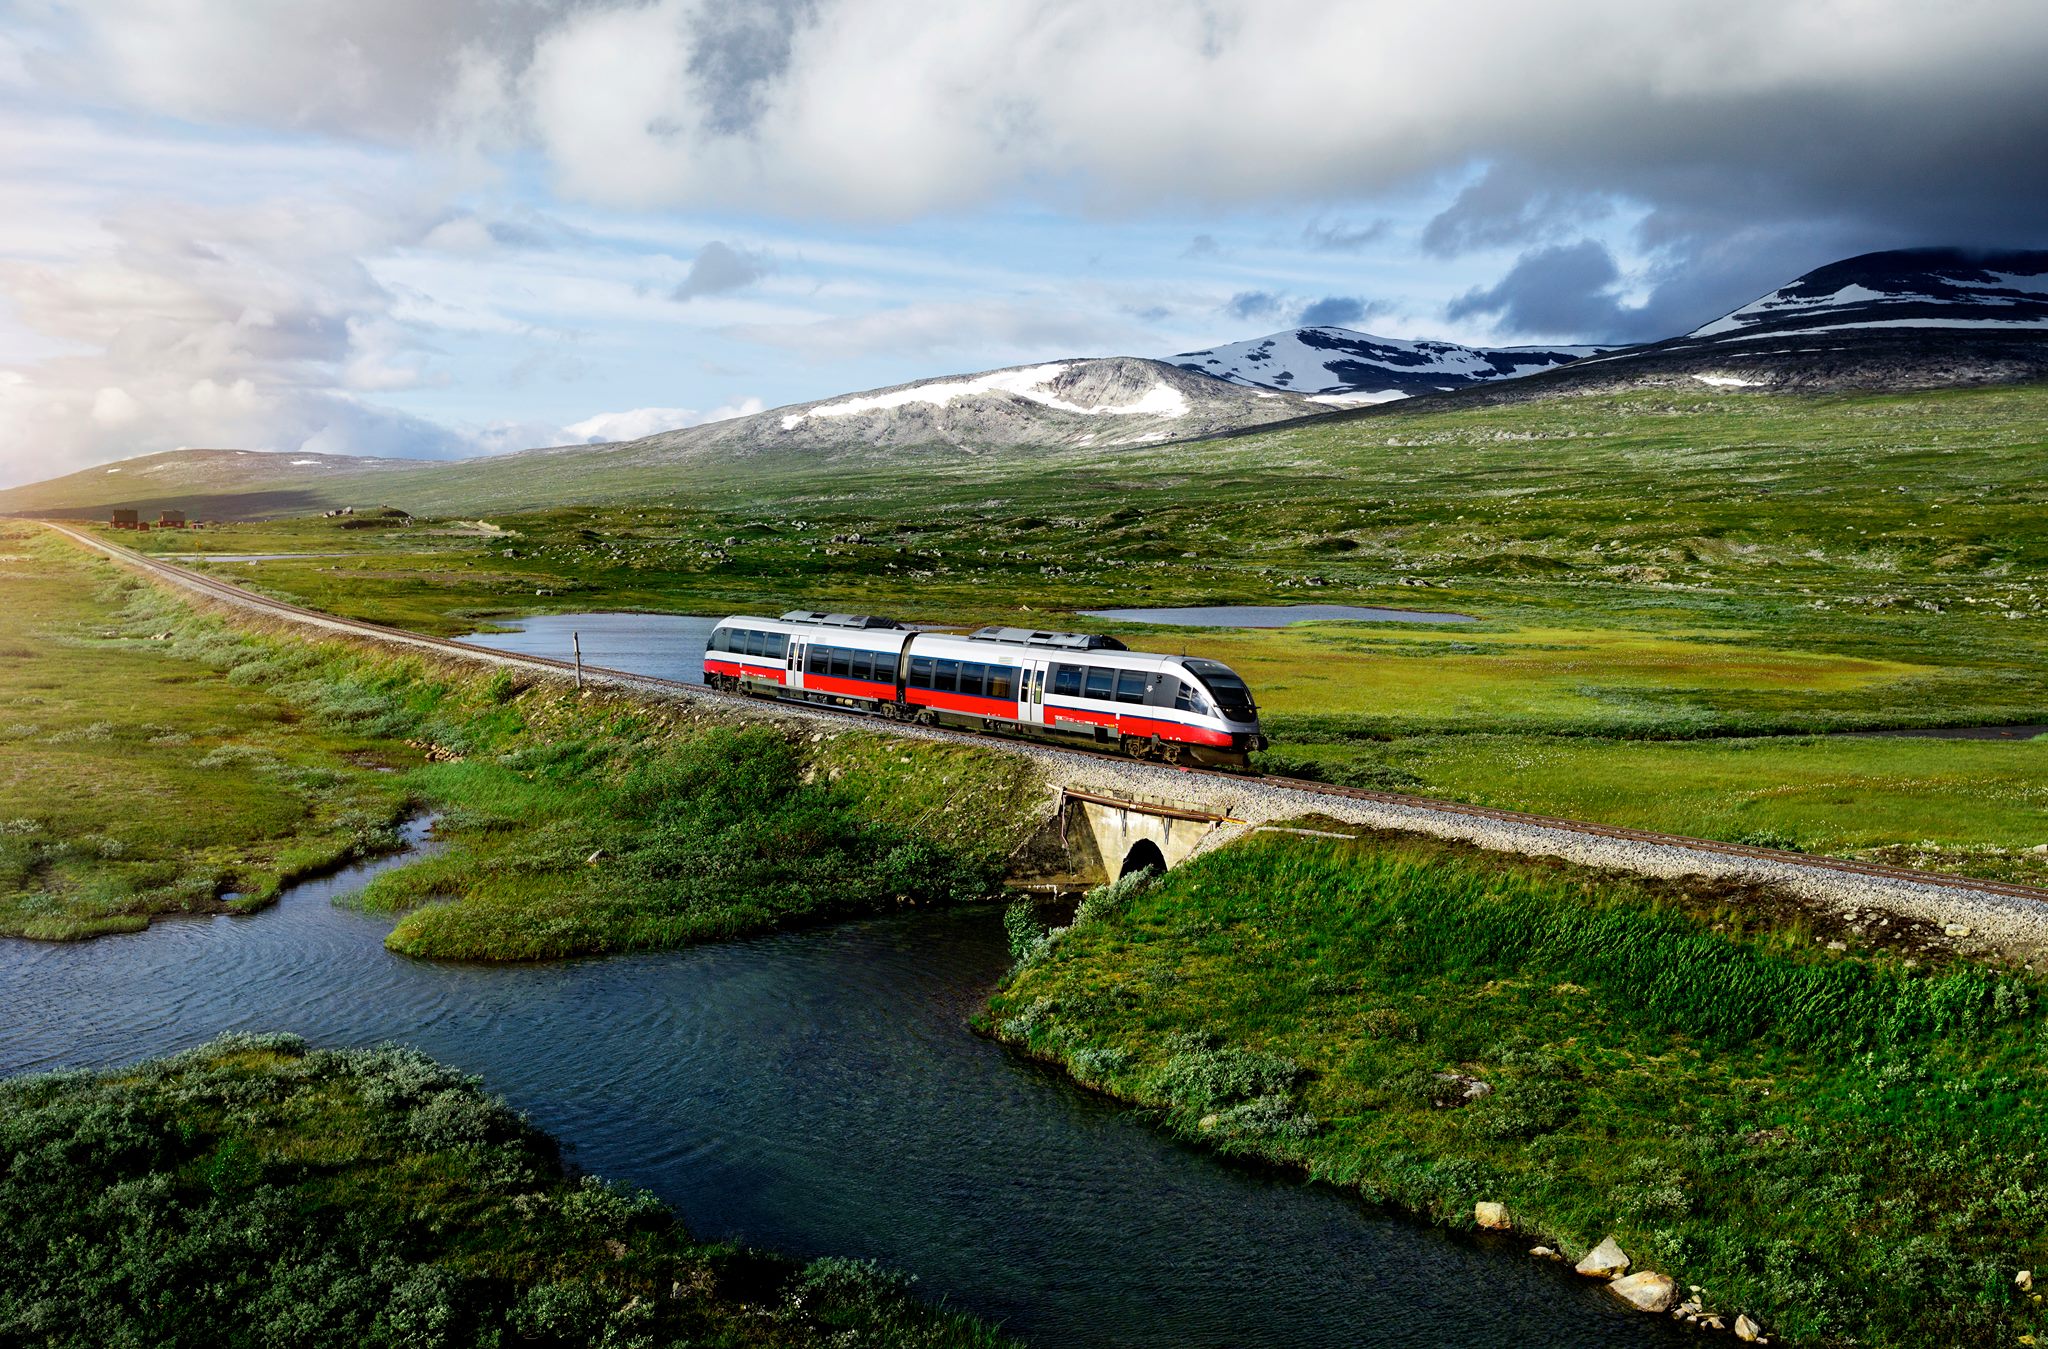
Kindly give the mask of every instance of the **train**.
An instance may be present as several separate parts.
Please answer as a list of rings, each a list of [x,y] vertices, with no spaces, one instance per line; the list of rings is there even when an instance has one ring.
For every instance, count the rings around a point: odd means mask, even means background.
[[[1112,636],[988,626],[966,635],[920,630],[881,617],[797,610],[775,619],[738,615],[721,620],[710,635],[702,669],[705,684],[726,691],[854,709],[891,719],[1094,746],[1168,764],[1246,767],[1250,752],[1268,747],[1250,689],[1235,672],[1215,660],[1132,651]]]

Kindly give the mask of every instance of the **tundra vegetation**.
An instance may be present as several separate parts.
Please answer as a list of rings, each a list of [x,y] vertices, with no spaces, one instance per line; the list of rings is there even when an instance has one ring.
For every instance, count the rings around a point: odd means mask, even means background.
[[[988,1010],[994,1033],[1101,1090],[1151,1109],[1167,1129],[1228,1153],[1269,1161],[1453,1225],[1470,1226],[1476,1202],[1504,1202],[1525,1249],[1540,1241],[1576,1259],[1610,1233],[1641,1268],[1703,1286],[1708,1309],[1758,1319],[1775,1340],[1893,1346],[2009,1344],[2042,1332],[2042,1310],[2014,1276],[2048,1262],[2048,1184],[2039,1165],[2048,1089],[2048,1029],[2039,977],[1946,958],[1939,934],[1874,913],[1837,925],[1764,894],[1632,880],[1405,837],[1330,840],[1266,834],[1192,862],[1157,881],[1095,891],[1069,928],[1046,936],[1013,918],[1012,945],[1022,958]]]
[[[408,476],[413,522],[345,530],[318,518],[142,536],[150,550],[343,553],[213,568],[319,607],[449,634],[536,609],[645,609],[713,613],[818,605],[935,621],[1113,627],[1075,612],[1095,607],[1227,603],[1345,602],[1473,613],[1478,624],[1317,624],[1270,632],[1122,627],[1133,641],[1215,654],[1248,675],[1278,742],[1273,766],[1501,805],[2046,881],[2048,746],[1809,739],[1842,730],[2048,721],[2048,536],[2041,528],[2048,384],[1890,395],[1801,396],[1703,390],[1592,396],[1510,406],[1398,405],[1271,433],[1094,455],[848,458],[823,464],[771,456],[693,466],[687,494],[653,467],[574,474],[553,456]]]
[[[823,1258],[805,1265],[727,1244],[698,1243],[652,1195],[565,1173],[553,1142],[470,1079],[408,1049],[312,1050],[295,1037],[236,1035],[176,1056],[102,1073],[64,1072],[0,1082],[0,1341],[68,1349],[124,1344],[292,1344],[309,1346],[708,1345],[998,1346],[1006,1341],[970,1318],[918,1301],[905,1279],[853,1258]]]
[[[11,742],[0,784],[0,917],[12,933],[62,939],[144,926],[152,914],[256,908],[293,876],[396,845],[393,825],[409,811],[436,810],[447,847],[434,858],[381,875],[363,902],[401,916],[388,944],[411,955],[484,960],[527,959],[660,947],[853,913],[979,897],[992,890],[1007,849],[1032,822],[1016,814],[1015,766],[986,752],[734,721],[676,705],[575,692],[570,686],[259,630],[203,612],[59,540],[11,526],[0,582],[14,599],[0,681]]]

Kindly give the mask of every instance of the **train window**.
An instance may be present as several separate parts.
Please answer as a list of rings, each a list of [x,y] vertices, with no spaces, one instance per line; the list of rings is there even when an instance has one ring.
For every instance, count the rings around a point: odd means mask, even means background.
[[[960,665],[958,693],[970,696],[981,696],[983,691],[985,667],[976,663],[964,662]]]
[[[788,654],[789,638],[788,633],[774,633],[764,634],[767,646],[764,654],[776,660],[784,660]]]
[[[729,629],[719,628],[714,630],[707,644],[707,651],[724,652],[728,650]]]
[[[1148,676],[1144,671],[1126,670],[1119,673],[1116,691],[1116,700],[1125,703],[1143,703],[1148,682]]]
[[[940,658],[936,661],[934,687],[936,691],[953,693],[959,690],[960,661]]]
[[[1013,668],[1004,666],[990,666],[988,670],[986,685],[986,697],[1010,700],[1013,696]]]
[[[1115,677],[1116,671],[1109,669],[1091,667],[1086,670],[1085,696],[1092,699],[1109,700],[1114,696]]]
[[[1237,719],[1247,719],[1255,714],[1256,709],[1249,689],[1235,673],[1217,662],[1199,659],[1188,660],[1188,667],[1204,685],[1209,695],[1224,712]]]
[[[849,662],[850,653],[846,649],[838,648],[832,648],[829,653],[829,674],[836,678],[846,678],[850,675]]]
[[[863,681],[872,681],[874,674],[874,653],[865,651],[854,651],[852,655],[851,677]]]
[[[1199,714],[1206,714],[1209,710],[1207,704],[1198,691],[1183,681],[1175,680],[1178,691],[1173,704],[1178,710]]]
[[[934,675],[934,661],[930,656],[913,655],[910,664],[910,672],[909,683],[912,688],[929,689],[933,687]]]
[[[1053,693],[1062,696],[1077,697],[1082,696],[1082,687],[1085,668],[1061,664],[1054,667]]]

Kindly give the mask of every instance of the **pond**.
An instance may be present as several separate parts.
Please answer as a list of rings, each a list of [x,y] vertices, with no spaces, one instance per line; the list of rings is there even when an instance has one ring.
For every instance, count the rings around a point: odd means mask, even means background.
[[[1186,626],[1246,628],[1276,628],[1304,622],[1334,620],[1433,623],[1465,623],[1477,621],[1473,616],[1465,614],[1329,604],[1296,605],[1232,605],[1165,608],[1111,609],[1084,611],[1088,616],[1128,622]]]
[[[1335,1190],[1229,1165],[1168,1140],[1136,1113],[1082,1091],[968,1030],[1009,958],[995,907],[911,914],[663,953],[533,966],[431,965],[383,949],[387,920],[333,904],[395,858],[290,889],[275,908],[250,916],[171,919],[146,932],[63,946],[0,939],[0,1073],[112,1065],[191,1047],[229,1030],[292,1030],[328,1047],[402,1041],[472,1073],[565,1142],[573,1164],[654,1190],[702,1237],[736,1238],[799,1255],[839,1253],[873,1257],[919,1276],[920,1285],[1040,1346],[1625,1346],[1678,1343],[1672,1323],[1625,1310],[1594,1283],[1526,1255],[1526,1239],[1451,1235],[1368,1207]]]
[[[576,638],[580,637],[584,662],[588,665],[689,682],[701,682],[706,645],[721,616],[706,616],[627,612],[546,614],[502,621],[512,631],[463,635],[460,641],[509,653],[572,660]]]

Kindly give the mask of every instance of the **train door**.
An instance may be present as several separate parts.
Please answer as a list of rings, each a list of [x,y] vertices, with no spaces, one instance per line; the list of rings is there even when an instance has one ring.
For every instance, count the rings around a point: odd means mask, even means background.
[[[1040,660],[1028,661],[1022,671],[1023,686],[1020,691],[1019,720],[1027,725],[1037,726],[1045,724],[1044,690],[1047,677],[1047,663]]]
[[[802,676],[804,665],[804,657],[807,644],[802,635],[793,633],[789,638],[787,650],[787,674],[785,680],[785,689],[799,690],[804,687]]]

